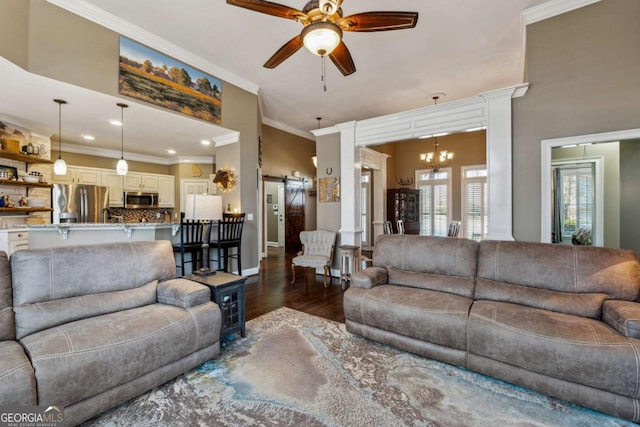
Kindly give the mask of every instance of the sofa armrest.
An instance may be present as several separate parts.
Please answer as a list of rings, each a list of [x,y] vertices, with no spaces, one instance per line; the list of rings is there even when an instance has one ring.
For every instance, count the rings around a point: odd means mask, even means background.
[[[369,289],[381,285],[388,283],[388,272],[386,268],[378,267],[369,267],[364,270],[357,273],[351,275],[350,282],[353,287]]]
[[[181,278],[177,278],[158,283],[157,288],[157,298],[158,302],[183,308],[188,308],[197,306],[211,301],[210,290],[207,286],[201,284],[193,281]]]
[[[603,318],[604,322],[626,337],[640,338],[640,303],[628,301],[614,300],[606,300],[603,305]]]

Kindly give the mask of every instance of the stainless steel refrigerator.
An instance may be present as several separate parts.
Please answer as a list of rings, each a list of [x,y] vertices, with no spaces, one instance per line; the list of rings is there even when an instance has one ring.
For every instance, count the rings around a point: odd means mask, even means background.
[[[92,185],[74,184],[54,184],[52,193],[53,217],[53,223],[75,222],[82,223],[93,223],[104,222],[104,217],[107,213],[109,200],[108,195],[108,187]]]

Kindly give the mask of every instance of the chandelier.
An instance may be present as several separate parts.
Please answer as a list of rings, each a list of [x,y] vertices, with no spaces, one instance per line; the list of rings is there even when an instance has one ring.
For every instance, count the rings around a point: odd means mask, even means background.
[[[420,160],[423,162],[426,169],[431,169],[434,173],[449,166],[451,160],[454,156],[454,153],[446,150],[440,151],[438,149],[438,139],[436,135],[434,138],[434,152],[422,153],[420,155]]]
[[[451,160],[454,156],[453,152],[445,150],[439,152],[438,145],[438,135],[434,135],[434,151],[420,154],[420,159],[423,163],[425,168],[433,171],[434,173],[449,166]],[[433,96],[434,104],[436,106],[439,96]]]

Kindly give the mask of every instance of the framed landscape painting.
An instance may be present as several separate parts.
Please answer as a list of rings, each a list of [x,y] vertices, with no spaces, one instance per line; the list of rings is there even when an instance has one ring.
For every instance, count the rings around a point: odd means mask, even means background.
[[[163,54],[124,37],[120,37],[119,82],[119,93],[137,99],[193,117],[217,124],[221,123],[221,110],[222,84],[220,80],[214,77]]]

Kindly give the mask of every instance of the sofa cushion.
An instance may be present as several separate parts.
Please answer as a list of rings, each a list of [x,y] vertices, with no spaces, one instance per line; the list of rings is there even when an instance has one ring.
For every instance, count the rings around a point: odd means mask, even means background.
[[[344,293],[344,312],[347,319],[359,323],[413,338],[456,349],[466,350],[466,332],[469,307],[473,304],[471,299],[447,293],[401,286],[389,285],[381,285],[370,289],[350,288]]]
[[[187,308],[193,307],[211,301],[211,293],[209,288],[202,284],[182,278],[176,278],[160,283],[157,290],[158,302],[173,305],[178,307]]]
[[[625,337],[616,332],[601,321],[503,302],[487,301],[476,301],[471,308],[468,329],[468,352],[558,379],[616,393],[633,398],[640,397],[639,387],[640,363],[638,357],[640,353],[640,340]]]
[[[10,266],[6,252],[0,250],[0,340],[8,340],[15,339],[15,331],[14,314],[12,308],[13,304],[11,271]]]
[[[614,300],[604,301],[603,310],[603,320],[617,331],[627,337],[640,338],[640,303]]]
[[[137,288],[155,280],[164,281],[175,277],[175,262],[170,241],[139,241],[122,243],[102,244],[21,251],[14,253],[11,259],[13,279],[13,288],[14,306],[26,304],[107,292],[113,292]]]
[[[387,283],[388,279],[388,271],[386,268],[376,267],[371,266],[362,271],[352,274],[350,278],[350,286],[355,287],[368,289],[377,286],[382,285]]]
[[[442,274],[431,274],[397,269],[392,267],[388,267],[388,284],[407,286],[424,289],[451,293],[465,297],[472,298],[474,286],[474,279],[467,277],[461,277]]]
[[[28,335],[45,329],[85,318],[92,317],[155,303],[156,297],[157,279],[139,288],[112,292],[106,292],[22,305],[14,307],[17,326],[16,334],[18,340]]]
[[[597,319],[601,319],[603,302],[609,297],[605,293],[580,293],[560,292],[510,284],[483,279],[477,279],[475,299],[482,300],[490,300],[508,302],[543,309]]]
[[[18,406],[35,405],[37,402],[34,371],[28,358],[22,346],[15,341],[0,341],[0,401],[2,406]]]
[[[576,293],[603,293],[614,299],[634,301],[640,296],[640,267],[637,256],[633,251],[598,247],[580,246],[525,242],[485,241],[480,242],[477,278],[559,292]],[[479,279],[477,287],[481,287]]]
[[[429,236],[397,235],[384,235],[377,238],[373,256],[373,266],[433,275],[452,276],[469,279],[459,281],[455,288],[456,294],[470,298],[473,294],[475,276],[477,265],[477,255],[478,243],[472,240]],[[428,276],[423,276],[424,279],[430,282],[438,282],[438,278],[432,279]],[[403,282],[398,284],[407,286]]]
[[[50,404],[54,402],[59,405],[67,406],[123,384],[218,342],[220,329],[210,325],[220,325],[220,311],[214,303],[210,302],[191,309],[184,309],[164,304],[155,304],[84,319],[62,325],[26,336],[21,341],[29,356],[35,369],[38,388],[39,404]]]

